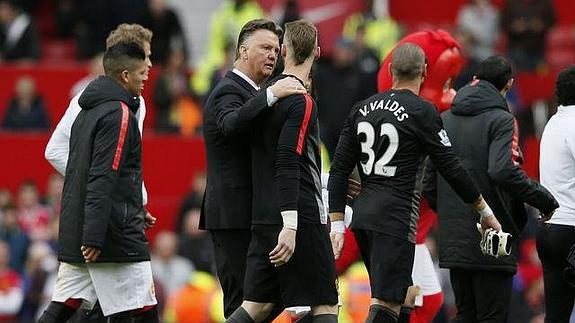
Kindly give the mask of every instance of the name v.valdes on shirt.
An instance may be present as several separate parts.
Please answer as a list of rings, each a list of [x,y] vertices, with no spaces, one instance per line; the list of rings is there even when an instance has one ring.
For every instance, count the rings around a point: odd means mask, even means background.
[[[383,100],[378,100],[370,102],[359,109],[359,112],[365,117],[372,111],[382,110],[392,112],[395,117],[396,117],[399,122],[403,121],[410,116],[405,112],[405,108],[396,101],[391,99],[381,99]]]

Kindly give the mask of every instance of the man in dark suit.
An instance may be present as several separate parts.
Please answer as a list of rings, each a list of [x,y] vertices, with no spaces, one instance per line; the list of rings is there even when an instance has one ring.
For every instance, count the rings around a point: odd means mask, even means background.
[[[294,78],[290,77],[280,80],[263,91],[259,91],[259,86],[272,74],[279,52],[281,29],[272,21],[265,19],[257,19],[244,24],[239,35],[234,66],[216,86],[207,99],[204,110],[204,135],[208,165],[206,190],[201,215],[200,228],[210,230],[214,244],[217,272],[224,294],[224,314],[227,318],[242,303],[247,251],[250,240],[252,190],[251,165],[248,128],[252,125],[260,113],[273,106],[278,99],[293,94],[303,94],[307,90]]]

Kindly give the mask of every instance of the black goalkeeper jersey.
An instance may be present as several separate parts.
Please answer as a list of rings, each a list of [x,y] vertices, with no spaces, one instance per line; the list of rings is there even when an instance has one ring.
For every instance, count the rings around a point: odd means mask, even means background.
[[[315,102],[309,95],[292,95],[278,101],[275,106],[264,113],[253,128],[251,141],[253,197],[252,210],[252,224],[282,224],[281,211],[298,210],[298,223],[318,224],[324,222],[326,217],[321,198],[321,179],[320,175],[321,165],[319,142],[318,114]],[[284,77],[289,75],[278,75],[270,84]]]
[[[434,106],[408,90],[390,90],[371,97],[356,104],[347,119],[339,141],[331,168],[328,188],[330,212],[344,212],[348,177],[354,167],[358,167],[362,184],[361,194],[354,201],[353,210],[352,229],[372,230],[414,242],[418,211],[424,160],[428,154],[443,175],[466,202],[473,202],[480,196],[473,181],[461,165],[451,148],[451,144]]]

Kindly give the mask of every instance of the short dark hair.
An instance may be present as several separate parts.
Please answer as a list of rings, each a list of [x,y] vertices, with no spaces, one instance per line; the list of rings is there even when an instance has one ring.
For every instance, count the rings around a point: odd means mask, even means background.
[[[508,81],[512,78],[512,66],[510,62],[504,57],[499,55],[495,55],[489,57],[481,62],[476,74],[475,73],[476,78],[489,82],[495,86],[499,91],[503,90]]]
[[[413,80],[423,75],[426,58],[424,51],[417,45],[410,42],[403,44],[393,50],[391,62],[391,70],[394,77],[403,80]]]
[[[556,82],[556,87],[555,92],[558,99],[558,103],[564,106],[571,105],[575,105],[575,65],[570,65],[561,71],[557,77]]]
[[[285,34],[285,45],[290,48],[292,57],[297,65],[303,64],[308,58],[314,54],[314,51],[317,46],[318,34],[317,28],[313,23],[303,20],[296,20],[285,24],[286,31]]]
[[[274,21],[267,19],[254,19],[249,21],[244,25],[240,31],[236,47],[236,55],[235,59],[238,59],[240,54],[239,51],[240,46],[244,44],[246,40],[254,33],[258,30],[268,30],[276,34],[281,41],[283,35],[283,31]]]
[[[103,59],[104,70],[106,75],[111,77],[116,78],[118,74],[125,70],[132,71],[136,68],[137,63],[145,60],[146,56],[144,51],[139,44],[132,42],[127,42],[125,43],[119,43],[110,47],[105,53]]]

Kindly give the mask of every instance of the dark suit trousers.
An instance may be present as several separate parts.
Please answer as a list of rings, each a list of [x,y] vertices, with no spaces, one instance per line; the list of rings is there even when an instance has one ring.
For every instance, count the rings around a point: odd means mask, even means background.
[[[450,278],[456,300],[457,314],[453,322],[462,323],[503,323],[507,322],[512,286],[513,273],[509,272],[457,269],[450,269]]]
[[[235,229],[231,230],[210,230],[214,246],[217,273],[224,295],[224,315],[227,319],[237,308],[241,306],[243,299],[243,290],[246,267],[246,258],[251,237],[251,233],[250,229]]]
[[[561,322],[568,323],[573,309],[575,297],[575,288],[567,282],[563,273],[568,264],[567,259],[571,246],[575,243],[575,226],[540,223],[537,229],[536,244],[539,257],[542,263],[544,274],[544,284],[546,315],[545,323],[557,323]]]

